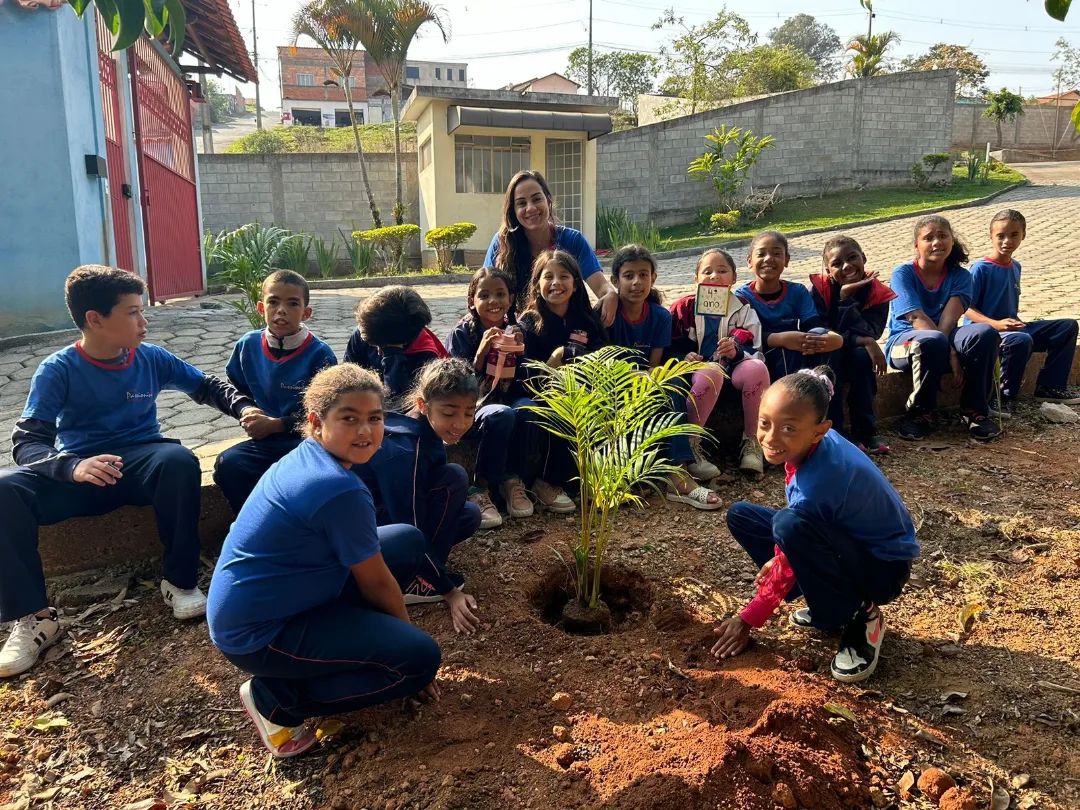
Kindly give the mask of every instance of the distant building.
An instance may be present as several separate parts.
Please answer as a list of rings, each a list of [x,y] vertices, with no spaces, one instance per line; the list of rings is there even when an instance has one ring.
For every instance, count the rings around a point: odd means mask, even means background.
[[[532,78],[523,82],[507,84],[503,89],[525,93],[547,93],[576,94],[581,90],[581,85],[558,73],[551,73],[544,76]]]
[[[1071,108],[1080,102],[1080,90],[1072,90],[1058,94],[1052,94],[1035,98],[1035,103],[1042,105],[1054,105],[1067,107]]]
[[[327,127],[349,126],[349,114],[344,91],[330,59],[320,47],[278,47],[278,54],[283,123]],[[353,67],[353,75],[349,77],[351,95],[357,123],[377,123],[392,120],[391,105],[385,81],[374,62],[366,52],[360,51]],[[402,100],[407,97],[413,86],[419,85],[464,88],[468,86],[466,63],[435,62],[407,60],[402,82]]]

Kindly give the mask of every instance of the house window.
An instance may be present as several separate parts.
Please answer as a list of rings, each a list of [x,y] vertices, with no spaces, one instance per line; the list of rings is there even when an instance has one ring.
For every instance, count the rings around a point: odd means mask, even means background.
[[[350,118],[348,110],[335,110],[335,127],[346,127],[351,126]],[[355,124],[362,125],[365,123],[364,110],[354,110]]]
[[[419,80],[420,78],[420,71],[419,67],[415,66],[406,66],[405,71],[405,78]]]
[[[453,69],[450,67],[446,67],[446,77],[447,81],[453,81]]]
[[[428,167],[432,161],[432,149],[431,138],[429,137],[419,146],[419,170],[422,171]]]
[[[557,213],[561,221],[569,227],[580,229],[582,220],[582,165],[583,141],[575,140],[547,139],[546,144],[546,168],[545,175],[552,193],[557,203]]]
[[[350,76],[344,79],[344,83],[350,88],[354,88],[357,86],[357,82],[356,77]]]
[[[435,78],[437,80],[441,80],[441,68],[436,67],[434,70]]]
[[[467,72],[463,69],[459,69],[458,73],[459,75],[458,77],[460,82],[464,83],[466,80],[465,73]]]
[[[294,124],[318,127],[322,125],[322,120],[320,110],[299,109],[293,108],[292,113]]]
[[[461,193],[503,193],[511,178],[514,174],[529,167],[532,140],[528,137],[513,137],[466,135],[457,135],[455,139],[455,158],[456,192]]]
[[[297,73],[296,76],[298,86],[309,87],[314,87],[314,74],[308,73]]]

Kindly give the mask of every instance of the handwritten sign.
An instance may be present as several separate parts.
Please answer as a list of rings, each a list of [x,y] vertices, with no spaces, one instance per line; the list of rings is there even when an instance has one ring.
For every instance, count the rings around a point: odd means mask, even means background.
[[[729,314],[732,294],[731,287],[713,284],[699,284],[697,288],[695,308],[696,315],[703,316],[720,316],[725,317]]]

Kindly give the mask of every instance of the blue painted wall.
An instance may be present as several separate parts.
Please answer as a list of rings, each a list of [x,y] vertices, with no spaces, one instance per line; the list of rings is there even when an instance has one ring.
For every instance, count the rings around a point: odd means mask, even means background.
[[[7,3],[0,6],[0,161],[0,323],[0,336],[72,327],[63,302],[63,282],[69,272],[79,264],[107,262],[106,216],[100,180],[86,175],[84,154],[105,155],[96,46],[92,14],[81,20],[69,9],[27,11]]]

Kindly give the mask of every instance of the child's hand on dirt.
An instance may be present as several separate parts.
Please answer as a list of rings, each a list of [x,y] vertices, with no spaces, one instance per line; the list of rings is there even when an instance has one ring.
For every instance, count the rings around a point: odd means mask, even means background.
[[[434,680],[417,693],[417,698],[425,703],[430,703],[439,702],[441,698],[441,690],[435,680]]]
[[[480,627],[479,619],[474,613],[478,608],[477,602],[473,596],[465,593],[459,589],[455,589],[446,595],[445,600],[450,610],[452,624],[456,632],[471,635]]]
[[[737,655],[745,650],[749,643],[751,627],[738,616],[733,616],[722,623],[719,627],[715,628],[713,633],[720,637],[711,649],[711,653],[719,660]]]

